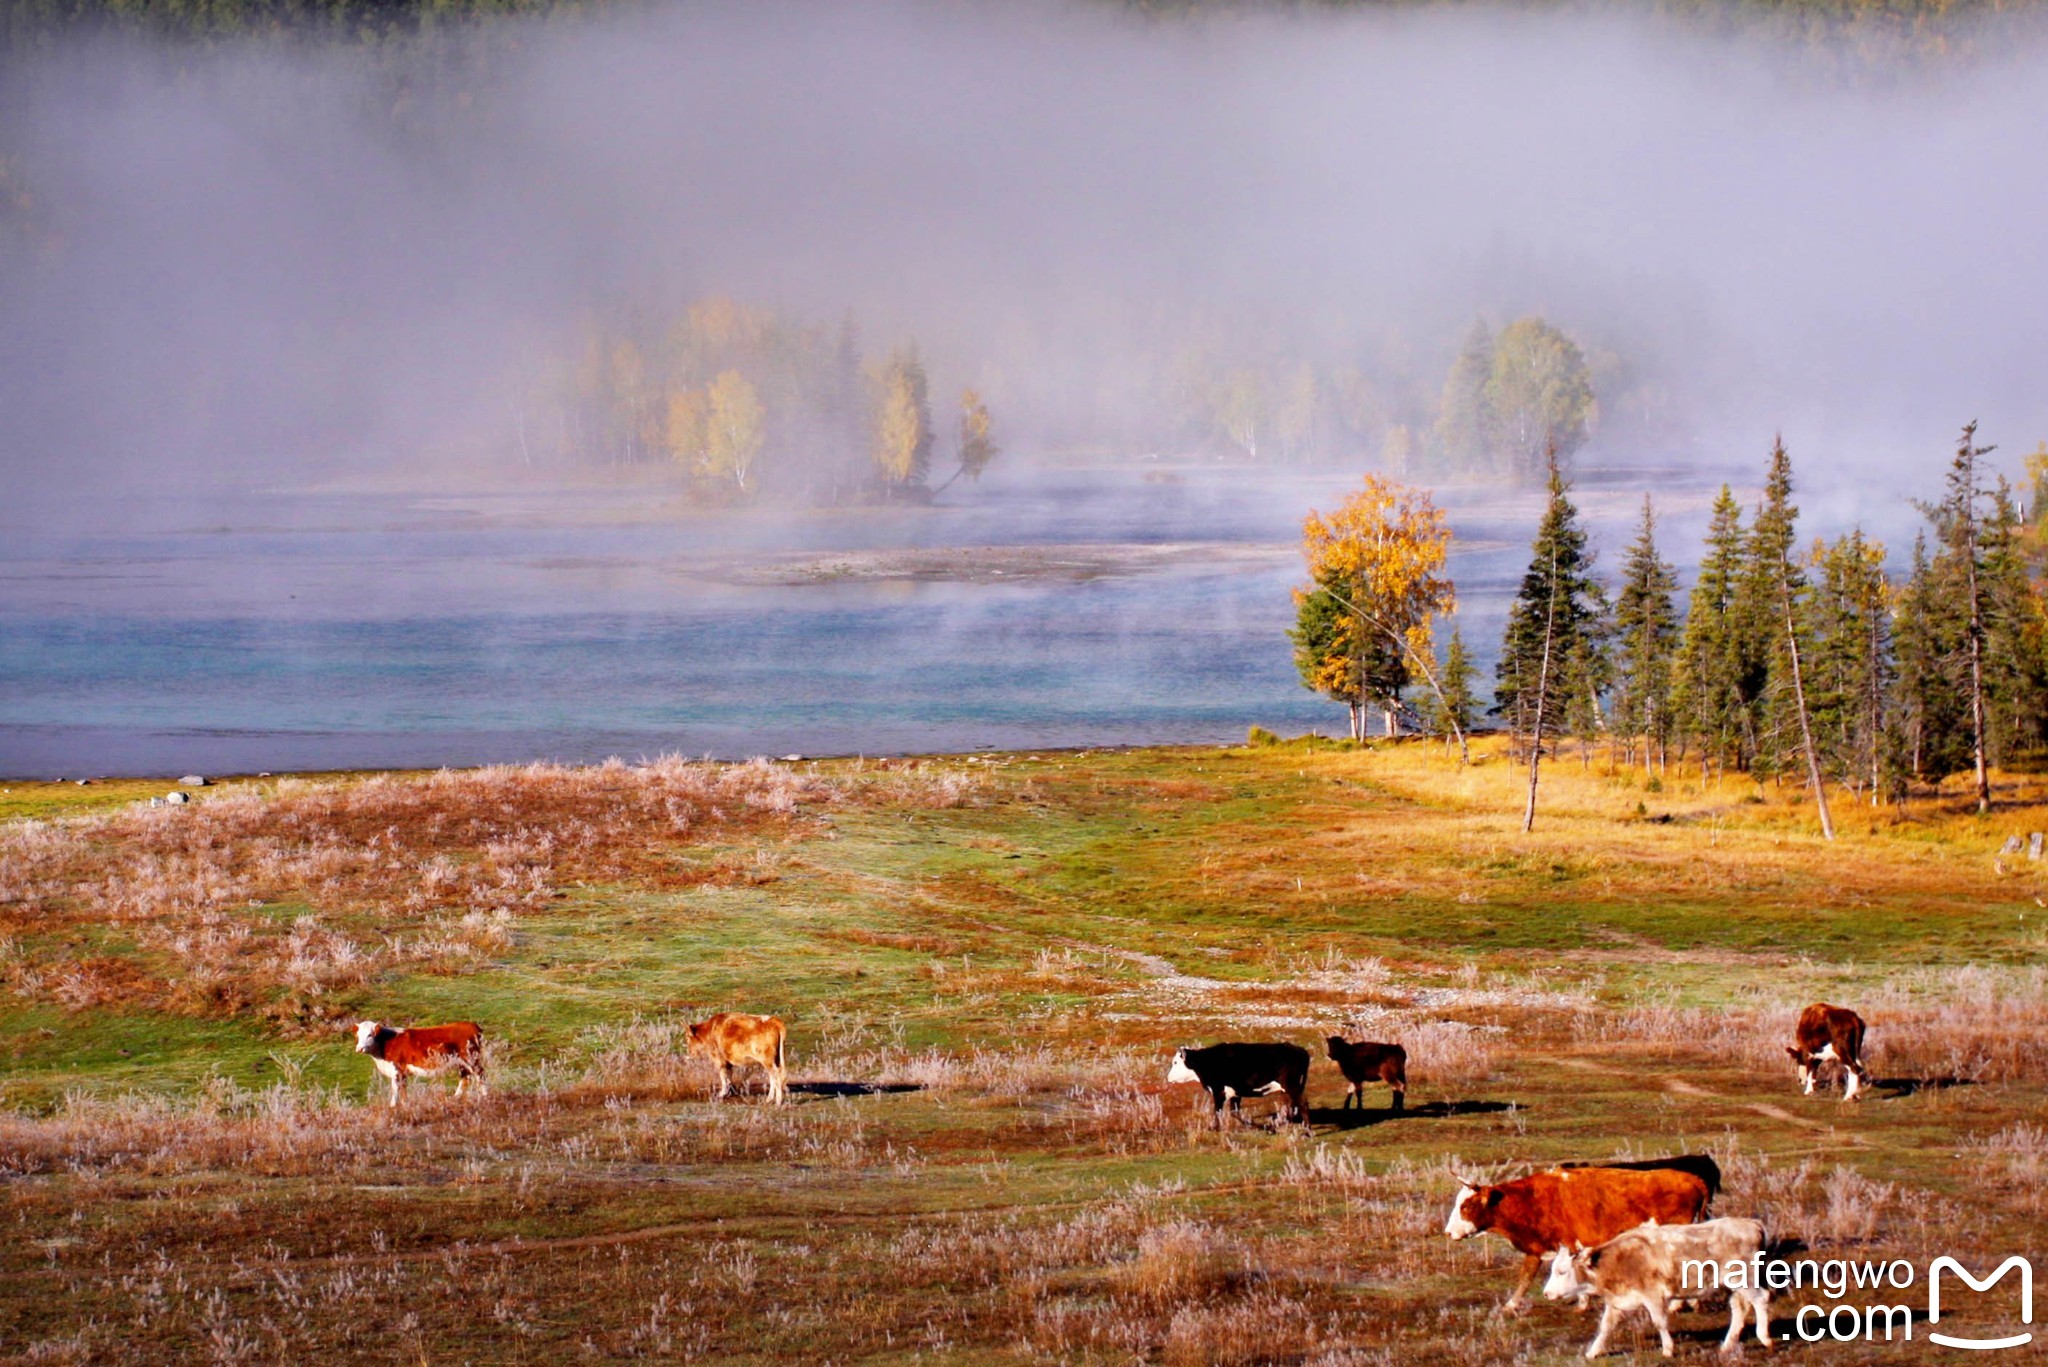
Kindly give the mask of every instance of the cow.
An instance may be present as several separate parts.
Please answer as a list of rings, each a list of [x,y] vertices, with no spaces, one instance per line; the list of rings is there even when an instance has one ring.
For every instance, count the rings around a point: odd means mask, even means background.
[[[1769,1290],[1762,1282],[1762,1257],[1767,1247],[1763,1227],[1753,1219],[1723,1218],[1682,1226],[1641,1225],[1589,1250],[1558,1249],[1543,1294],[1550,1299],[1580,1298],[1593,1293],[1605,1301],[1601,1322],[1584,1356],[1595,1359],[1604,1351],[1613,1329],[1630,1310],[1644,1309],[1659,1332],[1663,1356],[1670,1357],[1675,1349],[1668,1321],[1672,1301],[1689,1293],[1725,1288],[1729,1297],[1730,1325],[1719,1349],[1725,1354],[1736,1350],[1742,1335],[1746,1305],[1752,1313],[1756,1340],[1769,1351]]]
[[[394,1028],[370,1019],[356,1025],[356,1052],[368,1055],[376,1068],[391,1084],[390,1106],[397,1108],[409,1076],[431,1076],[453,1066],[458,1073],[456,1096],[461,1096],[468,1082],[474,1079],[481,1090],[484,1084],[483,1033],[477,1024],[466,1022],[430,1027]]]
[[[1288,1117],[1306,1126],[1308,1120],[1305,1096],[1310,1057],[1306,1049],[1290,1043],[1227,1042],[1206,1047],[1182,1046],[1175,1054],[1167,1076],[1169,1083],[1199,1082],[1209,1093],[1213,1102],[1215,1128],[1223,1128],[1225,1104],[1241,1120],[1241,1101],[1245,1095],[1284,1095],[1288,1106]]]
[[[1667,1169],[1651,1170],[1589,1167],[1541,1171],[1499,1185],[1476,1185],[1468,1180],[1458,1192],[1443,1232],[1454,1241],[1489,1231],[1499,1234],[1524,1256],[1520,1280],[1503,1308],[1506,1313],[1520,1313],[1527,1290],[1544,1259],[1562,1248],[1591,1248],[1645,1222],[1688,1225],[1702,1217],[1710,1197],[1706,1182],[1693,1173]]]
[[[1804,1094],[1813,1094],[1823,1063],[1839,1063],[1844,1074],[1844,1101],[1858,1101],[1860,1091],[1870,1080],[1861,1056],[1866,1024],[1854,1010],[1817,1002],[1804,1008],[1796,1025],[1796,1043],[1786,1048],[1796,1065]]]
[[[1716,1160],[1708,1154],[1689,1154],[1661,1158],[1634,1160],[1613,1160],[1589,1162],[1568,1162],[1558,1165],[1563,1169],[1594,1167],[1643,1171],[1667,1169],[1690,1173],[1698,1177],[1706,1184],[1710,1202],[1719,1195],[1722,1183],[1722,1173]]]
[[[1328,1055],[1338,1066],[1347,1083],[1343,1109],[1355,1104],[1363,1110],[1362,1086],[1373,1081],[1383,1082],[1390,1087],[1390,1111],[1402,1111],[1405,1099],[1406,1077],[1405,1073],[1406,1051],[1399,1043],[1349,1042],[1338,1036],[1330,1036],[1326,1040]]]
[[[760,1066],[767,1077],[770,1102],[781,1105],[786,1097],[785,1047],[786,1027],[777,1017],[721,1012],[688,1026],[688,1056],[709,1058],[715,1062],[719,1073],[718,1100],[731,1094],[734,1067],[752,1064]]]

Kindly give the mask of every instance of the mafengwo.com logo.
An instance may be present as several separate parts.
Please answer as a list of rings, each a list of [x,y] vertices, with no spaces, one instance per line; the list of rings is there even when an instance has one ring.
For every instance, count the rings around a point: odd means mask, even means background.
[[[1945,1309],[1953,1310],[1963,1289],[1980,1294],[1992,1292],[2012,1273],[2017,1273],[2019,1325],[2033,1324],[2033,1268],[2027,1257],[2011,1255],[1981,1277],[1959,1259],[1945,1254],[1934,1259],[1922,1279],[1913,1263],[1901,1258],[1892,1261],[1791,1259],[1766,1261],[1760,1253],[1750,1261],[1685,1263],[1681,1268],[1681,1287],[1705,1290],[1763,1287],[1773,1293],[1818,1291],[1830,1304],[1804,1303],[1790,1313],[1790,1327],[1779,1329],[1781,1341],[1906,1344],[1915,1341],[1916,1313],[1914,1287],[1925,1285],[1924,1342],[1955,1349],[1990,1351],[2021,1348],[2034,1341],[2031,1328],[2004,1334],[1963,1333],[1940,1329]],[[1783,1326],[1785,1311],[1773,1316]]]
[[[2020,1293],[2020,1323],[2031,1325],[2033,1318],[2033,1274],[2030,1260],[2013,1254],[1981,1281],[1953,1257],[1945,1256],[1936,1258],[1928,1271],[1928,1320],[1931,1325],[1940,1322],[1943,1271],[1952,1272],[1973,1290],[1981,1293],[1988,1291],[2010,1271],[2018,1270]],[[1930,1331],[1929,1340],[1937,1344],[1957,1348],[1991,1350],[2022,1347],[2032,1341],[2032,1332],[2028,1331],[1993,1339],[1968,1338]]]

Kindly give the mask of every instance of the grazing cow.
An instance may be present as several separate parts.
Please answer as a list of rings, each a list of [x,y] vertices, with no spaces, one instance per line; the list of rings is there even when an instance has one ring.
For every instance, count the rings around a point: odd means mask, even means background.
[[[1593,1167],[1643,1171],[1666,1169],[1690,1173],[1698,1177],[1706,1184],[1710,1202],[1719,1194],[1722,1183],[1722,1174],[1717,1162],[1708,1154],[1687,1154],[1655,1159],[1599,1161],[1595,1162],[1569,1162],[1559,1165],[1563,1170]]]
[[[1869,1075],[1862,1061],[1862,1048],[1866,1024],[1854,1010],[1816,1002],[1803,1010],[1796,1025],[1796,1043],[1786,1049],[1796,1063],[1804,1094],[1813,1094],[1823,1064],[1832,1062],[1841,1065],[1844,1078],[1844,1101],[1858,1100],[1861,1087],[1868,1085]]]
[[[1671,1301],[1691,1293],[1726,1288],[1729,1298],[1730,1324],[1719,1350],[1735,1352],[1743,1332],[1746,1305],[1752,1313],[1756,1340],[1769,1351],[1769,1290],[1762,1282],[1762,1258],[1766,1245],[1762,1224],[1752,1219],[1722,1218],[1684,1226],[1644,1225],[1587,1250],[1559,1249],[1543,1292],[1551,1300],[1598,1294],[1605,1303],[1599,1328],[1585,1355],[1591,1359],[1603,1353],[1614,1328],[1631,1309],[1645,1310],[1658,1331],[1663,1356],[1672,1357],[1674,1346],[1669,1324]]]
[[[1213,1102],[1215,1128],[1222,1129],[1225,1104],[1241,1119],[1241,1099],[1248,1094],[1283,1094],[1287,1100],[1289,1118],[1307,1125],[1307,1110],[1304,1101],[1310,1057],[1306,1049],[1293,1044],[1229,1042],[1202,1048],[1185,1045],[1176,1052],[1168,1073],[1169,1083],[1198,1082],[1209,1092]]]
[[[1344,1109],[1355,1104],[1363,1110],[1362,1086],[1374,1081],[1384,1082],[1390,1089],[1390,1110],[1399,1111],[1404,1107],[1406,1080],[1405,1071],[1406,1051],[1399,1043],[1350,1042],[1333,1035],[1327,1039],[1328,1055],[1338,1066],[1347,1083]]]
[[[1694,1173],[1665,1169],[1648,1170],[1590,1167],[1542,1171],[1499,1185],[1462,1185],[1443,1232],[1454,1241],[1489,1231],[1502,1235],[1524,1258],[1520,1279],[1503,1310],[1516,1314],[1543,1260],[1559,1249],[1593,1247],[1643,1223],[1689,1224],[1701,1218],[1709,1199],[1707,1184]]]
[[[688,1025],[688,1055],[709,1058],[717,1064],[719,1075],[717,1098],[722,1099],[731,1093],[734,1067],[750,1064],[761,1066],[768,1080],[770,1102],[781,1104],[785,1099],[785,1024],[777,1017],[718,1012],[702,1022]]]
[[[483,1035],[477,1024],[465,1022],[439,1026],[401,1029],[366,1020],[356,1025],[356,1052],[370,1056],[377,1071],[389,1080],[391,1088],[390,1106],[397,1107],[410,1076],[430,1076],[453,1066],[458,1072],[457,1097],[473,1078],[481,1089],[484,1084]]]

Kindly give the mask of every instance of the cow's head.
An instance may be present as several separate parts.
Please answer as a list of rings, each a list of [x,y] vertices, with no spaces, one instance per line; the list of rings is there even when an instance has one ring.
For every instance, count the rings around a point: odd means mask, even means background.
[[[382,1027],[378,1021],[366,1020],[358,1023],[355,1028],[356,1038],[355,1051],[359,1053],[369,1053]]]
[[[1543,1288],[1543,1294],[1548,1299],[1561,1300],[1586,1296],[1594,1290],[1590,1280],[1590,1269],[1586,1253],[1568,1248],[1560,1248],[1553,1256],[1549,1274]]]
[[[693,1057],[708,1054],[711,1048],[712,1021],[708,1020],[702,1022],[686,1024],[687,1043],[686,1050],[688,1055]]]
[[[1326,1039],[1328,1056],[1333,1060],[1342,1059],[1349,1051],[1350,1047],[1347,1041],[1341,1037],[1331,1036]]]
[[[1475,1186],[1468,1182],[1460,1188],[1443,1232],[1453,1240],[1469,1237],[1491,1227],[1491,1214],[1503,1198],[1499,1187],[1487,1186]]]
[[[1171,1083],[1182,1083],[1199,1082],[1199,1077],[1187,1064],[1188,1047],[1184,1046],[1177,1050],[1169,1069],[1167,1080]]]

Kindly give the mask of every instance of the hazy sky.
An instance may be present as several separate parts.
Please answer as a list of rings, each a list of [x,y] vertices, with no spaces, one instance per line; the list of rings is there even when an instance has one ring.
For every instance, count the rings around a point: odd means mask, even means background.
[[[1418,374],[1434,376],[1469,320],[1537,310],[1669,388],[1696,458],[1752,466],[1784,429],[1813,506],[1924,491],[1961,422],[1975,416],[2010,455],[2048,436],[2048,280],[2037,246],[2048,218],[2048,45],[2007,40],[1990,57],[1886,75],[1644,21],[1472,9],[1159,25],[1045,4],[651,6],[495,32],[488,60],[444,46],[435,80],[356,49],[161,54],[113,44],[59,49],[2,72],[0,150],[34,200],[0,222],[0,461],[14,494],[166,472],[279,475],[410,455],[504,425],[501,379],[518,329],[558,324],[591,298],[671,303],[717,290],[828,322],[852,307],[877,345],[915,332],[945,382],[974,377],[997,394],[1014,448],[1137,400],[1139,358],[1199,318],[1330,356],[1405,347]]]

